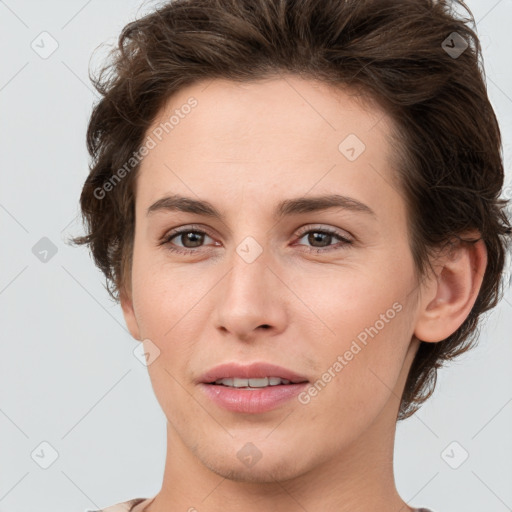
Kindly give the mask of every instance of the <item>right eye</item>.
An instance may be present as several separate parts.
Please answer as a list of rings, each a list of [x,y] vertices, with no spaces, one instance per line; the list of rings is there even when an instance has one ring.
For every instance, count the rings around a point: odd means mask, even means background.
[[[211,238],[205,231],[189,228],[182,228],[174,230],[166,234],[160,245],[164,245],[169,251],[184,254],[188,254],[195,252],[194,249],[200,247],[204,241],[206,237]],[[175,239],[181,241],[182,245],[177,245],[172,241]]]

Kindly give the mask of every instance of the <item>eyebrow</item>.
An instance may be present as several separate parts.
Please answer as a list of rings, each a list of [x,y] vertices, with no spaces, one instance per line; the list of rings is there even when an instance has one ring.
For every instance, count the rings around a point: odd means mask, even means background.
[[[275,210],[274,217],[278,219],[288,216],[325,210],[335,208],[356,212],[363,213],[376,217],[375,212],[367,205],[353,198],[336,194],[311,197],[303,197],[287,199],[278,204]],[[147,210],[147,215],[160,211],[178,211],[201,215],[222,220],[223,216],[210,202],[196,199],[175,194],[161,198],[151,205]]]

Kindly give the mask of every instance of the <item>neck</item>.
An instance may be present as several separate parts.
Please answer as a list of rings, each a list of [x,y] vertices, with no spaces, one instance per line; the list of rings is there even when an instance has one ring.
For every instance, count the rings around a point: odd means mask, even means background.
[[[299,511],[322,512],[415,512],[399,497],[394,480],[393,459],[397,414],[408,371],[419,344],[415,342],[411,344],[405,358],[404,366],[395,388],[391,392],[388,402],[373,423],[354,437],[354,441],[333,452],[331,457],[313,460],[307,446],[300,447],[306,460],[308,456],[312,460],[306,471],[299,472],[292,478],[283,479],[271,478],[250,482],[230,479],[228,475],[219,475],[202,463],[198,454],[183,443],[181,438],[171,423],[167,422],[167,451],[165,471],[161,490],[143,512],[232,512],[236,511],[257,512],[264,510],[272,512],[295,512]]]
[[[284,481],[244,482],[231,480],[215,473],[203,465],[196,455],[185,446],[171,424],[167,423],[167,455],[162,488],[146,512],[171,512],[184,511],[197,512],[230,511],[259,512],[263,510],[285,512],[295,512],[299,510],[316,511],[359,512],[377,511],[382,512],[409,512],[413,510],[400,498],[395,485],[393,467],[393,457],[396,414],[378,418],[354,444],[337,453],[329,461],[321,461],[305,473]]]

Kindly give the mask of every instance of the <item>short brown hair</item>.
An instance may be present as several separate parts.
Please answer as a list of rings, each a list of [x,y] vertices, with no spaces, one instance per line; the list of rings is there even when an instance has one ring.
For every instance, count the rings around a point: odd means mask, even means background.
[[[135,180],[139,165],[99,196],[98,191],[129,161],[142,143],[147,129],[172,93],[200,80],[220,78],[243,82],[278,76],[284,72],[361,92],[380,103],[395,122],[396,174],[407,205],[410,246],[418,276],[424,276],[434,250],[456,241],[473,243],[461,236],[476,229],[487,246],[488,261],[481,288],[469,316],[455,333],[439,343],[421,342],[404,389],[398,419],[410,417],[433,392],[439,366],[468,349],[476,338],[479,316],[496,305],[502,294],[501,278],[512,230],[505,209],[507,201],[499,198],[504,179],[499,126],[487,95],[481,62],[481,51],[471,12],[463,2],[437,0],[175,0],[158,6],[153,12],[125,26],[108,62],[93,81],[102,98],[94,107],[87,131],[87,147],[93,160],[79,200],[88,235],[74,238],[74,244],[89,244],[95,262],[105,275],[107,291],[118,302],[122,290],[129,290],[134,233]],[[470,15],[467,19],[454,13],[460,6]]]

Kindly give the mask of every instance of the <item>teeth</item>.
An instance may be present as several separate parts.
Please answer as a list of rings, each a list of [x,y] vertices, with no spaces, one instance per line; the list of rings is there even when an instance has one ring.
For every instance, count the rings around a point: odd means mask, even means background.
[[[269,379],[265,377],[266,378],[254,378],[248,379],[248,385],[251,387],[265,387],[269,385]],[[240,380],[244,380],[246,379],[242,379]]]
[[[265,377],[263,378],[253,378],[249,379],[243,378],[228,378],[218,379],[214,384],[220,384],[231,387],[242,388],[248,387],[253,388],[261,388],[269,386],[273,386],[283,384],[288,384],[291,382],[286,379],[282,379],[278,377]]]

